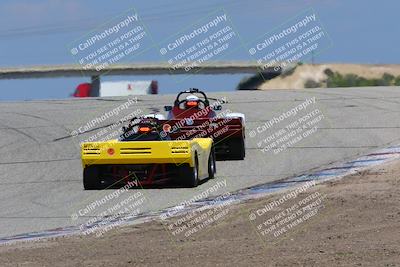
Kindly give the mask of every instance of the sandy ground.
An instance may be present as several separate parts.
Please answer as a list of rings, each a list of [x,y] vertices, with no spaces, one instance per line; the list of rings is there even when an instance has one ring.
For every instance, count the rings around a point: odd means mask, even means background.
[[[306,81],[310,79],[319,82],[326,80],[326,76],[323,71],[328,68],[335,72],[339,72],[343,75],[348,74],[356,74],[359,76],[370,79],[375,78],[381,78],[384,73],[388,73],[396,76],[400,76],[400,65],[378,65],[356,64],[317,64],[313,65],[309,64],[305,64],[300,66],[297,66],[293,74],[286,76],[279,76],[262,84],[259,89],[269,90],[270,89],[303,89]]]
[[[245,203],[228,207],[220,207],[229,212],[211,225],[188,237],[181,235],[174,235],[167,229],[168,224],[157,222],[125,227],[112,230],[101,237],[75,236],[44,241],[14,244],[0,247],[0,266],[400,266],[400,163],[396,162],[373,170],[346,177],[340,180],[328,182],[311,187],[292,198],[288,198],[294,191],[288,191]],[[302,221],[295,225],[291,220],[291,228],[286,227],[287,231],[279,235],[270,233],[263,236],[257,227],[264,221],[277,225],[277,221],[267,220],[288,209],[294,212],[304,211]],[[282,199],[286,201],[270,209],[267,214],[258,216],[252,221],[248,218],[265,208]],[[304,219],[305,211],[313,211],[314,216]]]

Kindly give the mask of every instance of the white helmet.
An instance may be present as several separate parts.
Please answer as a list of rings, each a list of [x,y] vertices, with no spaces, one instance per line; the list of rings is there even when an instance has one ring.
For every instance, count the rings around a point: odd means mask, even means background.
[[[198,97],[195,95],[189,95],[186,97],[186,101],[199,101],[199,97]]]

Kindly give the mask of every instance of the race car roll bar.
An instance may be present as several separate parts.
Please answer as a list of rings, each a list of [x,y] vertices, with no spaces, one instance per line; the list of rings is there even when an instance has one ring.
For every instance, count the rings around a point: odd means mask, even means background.
[[[189,90],[181,91],[177,96],[175,102],[174,100],[174,105],[177,106],[178,106],[180,102],[179,99],[182,94],[191,94],[195,93],[200,94],[204,97],[204,104],[207,106],[209,106],[209,101],[205,93],[202,91],[196,88],[190,88]]]

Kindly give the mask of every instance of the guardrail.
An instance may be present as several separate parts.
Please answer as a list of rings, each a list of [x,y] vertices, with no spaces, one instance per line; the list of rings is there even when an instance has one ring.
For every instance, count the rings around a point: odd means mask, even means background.
[[[96,67],[85,69],[79,64],[71,65],[38,66],[24,67],[0,68],[0,79],[16,79],[39,78],[70,77],[77,77],[88,76],[92,77],[108,75],[148,75],[191,74],[225,74],[248,73],[255,73],[259,71],[259,66],[256,62],[244,61],[236,61],[212,62],[210,61],[197,67],[193,67],[189,72],[184,69],[184,67],[178,67],[172,70],[171,66],[167,62],[155,63],[146,63],[118,64],[109,66],[99,71],[94,68]],[[273,69],[280,66],[278,64],[262,71],[265,72],[277,72]]]
[[[249,73],[253,74],[261,71],[260,65],[255,62],[249,61],[211,61],[203,63],[199,66],[190,68],[190,71],[185,70],[185,66],[192,64],[187,64],[184,66],[173,67],[166,62],[148,63],[117,64],[108,66],[96,71],[96,67],[86,68],[78,64],[67,65],[41,66],[18,67],[6,68],[0,68],[0,79],[19,79],[42,78],[71,77],[79,77],[86,76],[91,77],[92,90],[91,94],[98,97],[100,88],[100,76],[110,75],[108,76],[131,75],[157,75],[196,74],[228,74]],[[263,73],[281,73],[281,68],[279,63],[262,70]]]

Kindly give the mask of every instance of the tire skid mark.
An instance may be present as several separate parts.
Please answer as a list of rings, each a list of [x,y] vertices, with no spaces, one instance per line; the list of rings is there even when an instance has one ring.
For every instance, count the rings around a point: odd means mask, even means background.
[[[33,140],[36,144],[40,145],[40,142],[36,139],[23,131],[18,129],[18,128],[11,127],[3,123],[0,123],[1,126],[6,127],[10,130],[11,130],[24,136],[31,140]]]
[[[0,165],[20,164],[26,164],[35,163],[33,164],[40,163],[46,163],[55,162],[66,161],[77,160],[81,160],[81,158],[66,158],[62,159],[55,159],[41,160],[23,161],[4,162],[0,162]]]
[[[0,183],[0,186],[17,185],[35,184],[40,184],[57,183],[74,183],[78,182],[80,183],[83,181],[80,179],[75,180],[69,179],[67,180],[55,180],[37,181],[30,181],[14,182],[10,182]]]
[[[51,120],[37,115],[28,114],[16,112],[14,113],[13,113],[21,116],[30,117],[45,121],[50,123],[51,125],[49,126],[56,126],[61,128],[67,132],[69,132],[71,131],[64,126],[65,125],[59,124]]]

